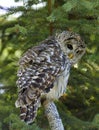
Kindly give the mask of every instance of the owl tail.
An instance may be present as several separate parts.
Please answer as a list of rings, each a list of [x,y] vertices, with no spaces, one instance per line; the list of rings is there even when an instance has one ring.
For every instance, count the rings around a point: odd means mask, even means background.
[[[34,123],[33,122],[37,114],[37,111],[39,107],[40,103],[40,99],[37,99],[37,98],[29,105],[20,107],[20,116],[21,120],[26,122],[28,124]]]

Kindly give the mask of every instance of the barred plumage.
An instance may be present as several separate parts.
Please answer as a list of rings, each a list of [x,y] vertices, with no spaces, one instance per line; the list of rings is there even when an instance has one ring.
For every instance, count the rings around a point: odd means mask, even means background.
[[[55,36],[51,37],[50,37],[44,41],[38,46],[32,48],[27,51],[22,57],[19,62],[19,70],[17,75],[18,77],[17,84],[19,91],[18,99],[16,102],[16,107],[20,107],[21,113],[20,115],[21,119],[29,124],[29,123],[33,122],[36,116],[37,110],[40,105],[40,104],[42,97],[45,97],[47,101],[48,100],[54,100],[59,98],[66,90],[66,88],[70,71],[71,65],[75,63],[81,58],[85,51],[85,47],[84,43],[79,35],[68,31],[66,33],[65,31]]]

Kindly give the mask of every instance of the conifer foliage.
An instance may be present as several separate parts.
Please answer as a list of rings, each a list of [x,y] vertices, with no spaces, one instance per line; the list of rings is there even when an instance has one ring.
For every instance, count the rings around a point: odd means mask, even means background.
[[[19,120],[18,116],[19,112],[15,107],[14,103],[17,97],[16,76],[17,71],[18,67],[18,61],[20,57],[26,50],[32,46],[39,44],[39,42],[43,40],[49,36],[60,30],[70,30],[81,34],[84,39],[86,43],[86,53],[82,60],[72,68],[71,75],[69,79],[68,88],[66,94],[64,94],[56,104],[58,108],[60,114],[63,121],[64,126],[66,130],[99,130],[99,0],[39,0],[23,0],[23,6],[13,7],[9,8],[0,6],[0,10],[6,10],[8,14],[0,16],[0,130],[49,130],[48,123],[45,116],[43,108],[39,108],[38,115],[33,125],[29,126]],[[15,14],[20,12],[20,16],[17,18],[12,18],[11,14]],[[15,0],[16,3],[22,0]],[[43,7],[39,7],[40,3]]]

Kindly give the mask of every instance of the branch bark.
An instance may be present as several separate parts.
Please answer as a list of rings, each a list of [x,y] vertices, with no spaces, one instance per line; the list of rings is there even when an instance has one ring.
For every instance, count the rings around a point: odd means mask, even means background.
[[[51,14],[52,10],[52,1],[50,0],[48,0],[48,10],[49,16]],[[53,23],[51,22],[49,23],[49,27],[50,35],[54,34],[53,33]]]
[[[43,105],[45,109],[45,113],[48,119],[48,120],[51,130],[64,130],[64,129],[61,118],[60,117],[57,109],[54,103],[54,102],[49,101],[45,101],[43,104]]]

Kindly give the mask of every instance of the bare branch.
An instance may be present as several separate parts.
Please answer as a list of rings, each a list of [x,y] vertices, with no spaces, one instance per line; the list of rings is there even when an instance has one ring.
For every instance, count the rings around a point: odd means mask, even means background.
[[[61,118],[60,117],[57,109],[54,103],[54,102],[49,101],[45,101],[43,104],[45,109],[45,113],[48,119],[51,130],[64,130],[64,129]]]

